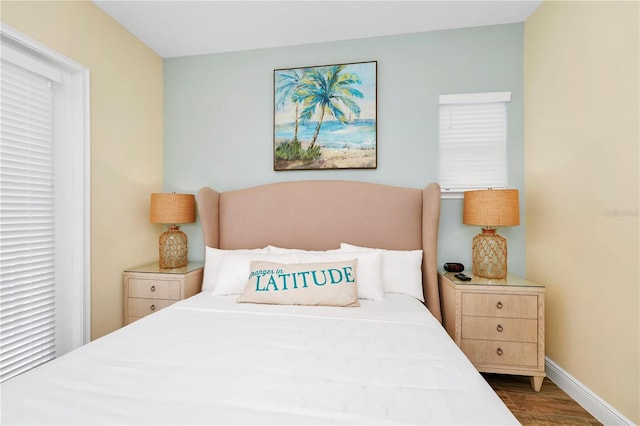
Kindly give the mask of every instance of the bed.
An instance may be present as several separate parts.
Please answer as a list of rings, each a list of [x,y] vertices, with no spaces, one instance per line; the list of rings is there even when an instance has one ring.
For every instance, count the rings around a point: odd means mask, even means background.
[[[221,193],[206,187],[198,192],[198,211],[202,228],[206,261],[202,292],[140,320],[2,384],[1,424],[515,424],[519,423],[441,327],[437,274],[437,238],[440,207],[439,185],[430,183],[423,190],[351,181],[303,181],[271,184]]]

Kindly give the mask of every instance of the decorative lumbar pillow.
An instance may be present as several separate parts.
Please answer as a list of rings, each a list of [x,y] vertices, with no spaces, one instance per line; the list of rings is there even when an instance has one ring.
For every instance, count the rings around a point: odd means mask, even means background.
[[[216,287],[218,273],[226,255],[230,253],[257,254],[255,253],[267,253],[268,249],[266,247],[262,249],[248,249],[224,250],[206,246],[205,249],[205,263],[202,286],[202,291],[210,290]]]
[[[340,261],[357,258],[358,262],[358,297],[362,299],[367,299],[377,301],[384,301],[383,258],[383,249],[363,249],[358,247],[354,250],[342,248],[323,251],[313,251],[298,249],[290,249],[272,246],[267,246],[268,252],[276,254],[300,254],[299,262],[327,262]]]
[[[248,280],[244,291],[237,299],[237,303],[252,303],[269,304],[355,307],[359,306],[356,279],[356,272],[357,258],[346,261],[326,263],[301,263],[285,264],[261,261],[252,261]]]
[[[424,302],[424,298],[422,284],[422,258],[423,254],[422,250],[392,250],[382,249],[382,272],[384,292],[406,294]],[[380,249],[374,249],[342,243],[340,249],[352,251],[375,251]]]

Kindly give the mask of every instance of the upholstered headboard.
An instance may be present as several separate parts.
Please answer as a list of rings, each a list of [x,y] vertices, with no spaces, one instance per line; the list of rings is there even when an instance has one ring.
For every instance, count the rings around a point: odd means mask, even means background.
[[[198,209],[203,232],[203,239],[206,246],[224,249],[259,248],[267,245],[312,250],[323,250],[337,248],[343,242],[361,246],[399,250],[423,249],[423,289],[427,307],[437,319],[441,321],[440,304],[437,277],[437,243],[440,207],[440,189],[437,183],[428,184],[423,190],[352,181],[299,181],[271,184],[220,193],[210,188],[202,188],[198,194]]]

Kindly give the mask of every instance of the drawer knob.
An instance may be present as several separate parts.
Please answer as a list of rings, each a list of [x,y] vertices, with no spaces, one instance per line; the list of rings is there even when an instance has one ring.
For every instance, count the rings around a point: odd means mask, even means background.
[[[497,355],[501,356],[503,355],[503,351],[499,346],[496,351]]]
[[[150,289],[151,292],[155,292],[156,288],[155,285],[152,285]]]
[[[156,309],[155,304],[153,304],[150,306],[150,310],[153,311]]]
[[[498,309],[502,309],[503,307],[503,305],[501,301],[498,301],[496,305],[497,310]]]
[[[503,330],[503,326],[500,324],[498,324],[496,328],[498,332],[502,332]]]

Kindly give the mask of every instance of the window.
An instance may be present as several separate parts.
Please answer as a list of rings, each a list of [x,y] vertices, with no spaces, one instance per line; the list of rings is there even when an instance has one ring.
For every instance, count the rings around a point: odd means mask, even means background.
[[[507,188],[507,154],[506,145],[507,123],[507,104],[510,100],[510,92],[491,93],[441,95],[439,102],[439,181],[443,196],[461,197],[463,192],[467,190],[493,188]]]
[[[0,247],[0,382],[10,378],[81,345],[88,340],[88,203],[88,102],[88,72],[85,68],[14,31],[3,24],[0,32],[2,44],[0,110]]]

